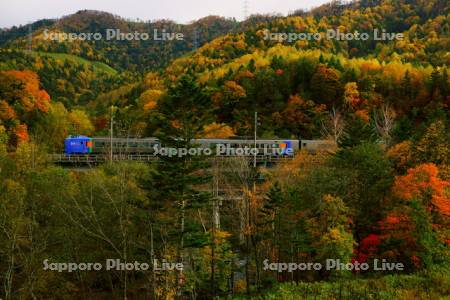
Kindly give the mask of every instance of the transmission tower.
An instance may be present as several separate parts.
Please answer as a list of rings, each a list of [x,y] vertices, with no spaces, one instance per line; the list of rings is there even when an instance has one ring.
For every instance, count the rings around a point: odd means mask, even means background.
[[[32,51],[32,45],[33,41],[32,32],[32,23],[30,22],[28,26],[28,50],[31,51]]]
[[[248,4],[248,0],[244,0],[244,19],[245,21],[248,17],[248,7],[249,9]]]

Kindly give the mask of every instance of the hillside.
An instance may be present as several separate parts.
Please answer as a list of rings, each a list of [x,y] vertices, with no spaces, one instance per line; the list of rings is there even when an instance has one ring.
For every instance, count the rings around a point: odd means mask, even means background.
[[[141,71],[156,69],[166,65],[171,60],[200,46],[216,37],[231,31],[237,26],[237,22],[214,16],[206,17],[186,25],[180,25],[168,20],[163,20],[151,22],[131,21],[104,12],[84,10],[57,20],[49,20],[41,21],[30,24],[33,35],[32,49],[37,51],[54,52],[73,54],[90,60],[101,61],[118,69],[136,71]],[[155,30],[180,33],[187,37],[181,41],[171,41],[162,43],[154,40],[126,41],[97,41],[90,40],[71,42],[57,43],[41,38],[45,29],[50,32],[83,33],[100,33],[106,37],[106,29],[116,29],[122,32],[138,32],[153,35]],[[0,33],[0,46],[6,47],[10,46],[28,49],[30,27],[23,26],[18,28],[12,28]]]
[[[62,62],[67,61],[74,62],[78,64],[86,66],[88,68],[92,67],[93,71],[97,74],[101,73],[105,73],[113,76],[117,74],[117,70],[116,70],[105,64],[101,62],[92,62],[82,58],[78,56],[67,54],[61,53],[39,52],[30,52],[31,55],[43,56],[47,56],[52,58],[58,61],[58,60]]]
[[[165,81],[167,86],[183,75],[192,75],[210,94],[214,105],[215,121],[228,124],[240,135],[251,135],[253,119],[253,110],[258,110],[261,120],[261,134],[267,136],[318,138],[323,135],[321,128],[327,117],[327,112],[335,106],[347,116],[354,115],[357,122],[367,123],[378,110],[387,105],[395,109],[396,118],[409,124],[410,130],[422,123],[437,110],[446,110],[448,106],[449,87],[447,67],[450,61],[449,15],[448,9],[441,11],[442,1],[428,2],[427,4],[402,2],[384,2],[365,6],[363,2],[353,5],[342,5],[338,16],[320,12],[325,8],[319,8],[305,15],[271,19],[251,25],[249,29],[240,33],[224,35],[206,44],[190,55],[175,59],[166,69],[160,80]],[[268,33],[280,33],[301,32],[310,33],[321,32],[325,34],[327,27],[344,32],[368,32],[379,29],[403,34],[404,40],[339,41],[335,39],[307,40],[292,41],[267,39]],[[159,99],[145,97],[145,91],[141,96],[142,101],[150,103]],[[143,88],[151,91],[156,89],[163,93],[166,87],[149,87]]]
[[[253,110],[258,110],[262,121],[261,134],[267,136],[318,138],[323,135],[322,124],[326,121],[327,113],[333,106],[356,119],[352,121],[364,126],[375,112],[387,104],[395,110],[397,119],[407,123],[410,131],[424,122],[437,109],[445,109],[448,105],[448,71],[450,39],[448,5],[439,0],[425,3],[402,1],[363,1],[347,4],[331,3],[306,12],[299,11],[288,17],[272,16],[254,16],[241,23],[216,17],[207,17],[187,25],[179,25],[170,21],[134,22],[106,13],[94,11],[82,11],[53,21],[43,20],[34,24],[32,52],[15,50],[27,47],[28,38],[23,28],[14,28],[1,34],[3,38],[1,69],[30,69],[38,73],[44,87],[55,102],[62,102],[67,108],[88,104],[92,120],[105,120],[109,105],[115,105],[136,117],[131,127],[141,132],[144,123],[172,83],[182,75],[192,76],[207,91],[214,103],[214,119],[231,127],[238,135],[250,135]],[[124,32],[134,31],[151,32],[154,28],[184,32],[186,39],[181,41],[113,41],[68,41],[62,42],[43,40],[43,30],[66,32],[104,32],[109,28],[115,28]],[[283,39],[280,34],[325,34],[331,29],[346,33],[370,33],[376,30],[403,34],[402,40],[378,40],[300,39],[298,35],[294,40]],[[144,129],[150,136],[154,129],[148,123]],[[146,74],[142,72],[149,69],[154,71]],[[417,112],[413,107],[423,107]],[[404,136],[409,133],[396,133]]]
[[[102,62],[96,61],[91,61],[75,55],[62,53],[41,52],[7,48],[4,48],[0,50],[0,70],[31,70],[35,72],[39,75],[42,86],[47,90],[52,98],[54,102],[62,102],[65,106],[70,107],[85,103],[93,99],[100,93],[127,82],[127,73],[121,72],[119,75],[118,71]]]

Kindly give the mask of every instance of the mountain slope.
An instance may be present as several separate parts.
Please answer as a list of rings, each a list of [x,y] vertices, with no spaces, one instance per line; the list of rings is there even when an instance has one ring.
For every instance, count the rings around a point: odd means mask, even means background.
[[[101,61],[115,68],[134,71],[142,71],[160,68],[176,57],[188,52],[205,43],[236,28],[238,23],[236,21],[213,16],[203,18],[187,25],[180,25],[168,20],[164,20],[151,22],[133,21],[126,20],[108,13],[96,11],[84,10],[57,20],[47,20],[31,24],[32,34],[32,49],[37,51],[54,52],[72,54],[91,60]],[[105,40],[107,28],[117,30],[123,33],[133,32],[145,33],[153,38],[155,29],[160,33],[164,30],[169,33],[180,33],[184,35],[184,40],[161,41],[151,39],[145,40]],[[0,46],[5,47],[13,47],[26,49],[30,48],[29,27],[24,26],[0,32]],[[58,42],[42,38],[45,29],[49,33],[101,33],[103,37],[100,41],[90,40],[82,40]]]

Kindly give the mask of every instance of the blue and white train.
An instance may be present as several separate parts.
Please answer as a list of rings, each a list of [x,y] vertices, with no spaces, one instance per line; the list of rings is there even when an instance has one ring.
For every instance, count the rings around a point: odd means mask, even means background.
[[[285,155],[292,155],[296,152],[302,149],[312,152],[335,149],[336,146],[334,142],[327,140],[303,140],[281,139],[257,139],[255,148],[255,141],[251,139],[228,138],[230,139],[195,139],[190,142],[197,147],[214,149],[220,145],[224,145],[230,149],[247,148],[258,149],[258,153],[262,155],[266,153]],[[112,145],[113,153],[126,154],[150,154],[154,153],[156,147],[163,147],[159,139],[155,138],[113,138],[112,140],[108,137],[69,136],[65,141],[65,153],[69,155],[74,154],[94,154],[109,153]]]

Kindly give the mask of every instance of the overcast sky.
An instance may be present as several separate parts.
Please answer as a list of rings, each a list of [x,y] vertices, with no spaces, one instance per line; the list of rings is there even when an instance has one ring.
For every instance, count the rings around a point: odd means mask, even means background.
[[[238,20],[242,20],[244,16],[244,0],[164,0],[160,1],[154,0],[0,0],[0,28],[22,25],[44,18],[55,18],[74,13],[79,10],[86,9],[91,9],[109,12],[125,18],[138,18],[143,20],[170,19],[180,23],[186,23],[208,15],[217,15],[227,17],[234,17]],[[286,14],[299,8],[308,9],[330,1],[328,0],[248,0],[248,14],[265,13],[277,13]]]

